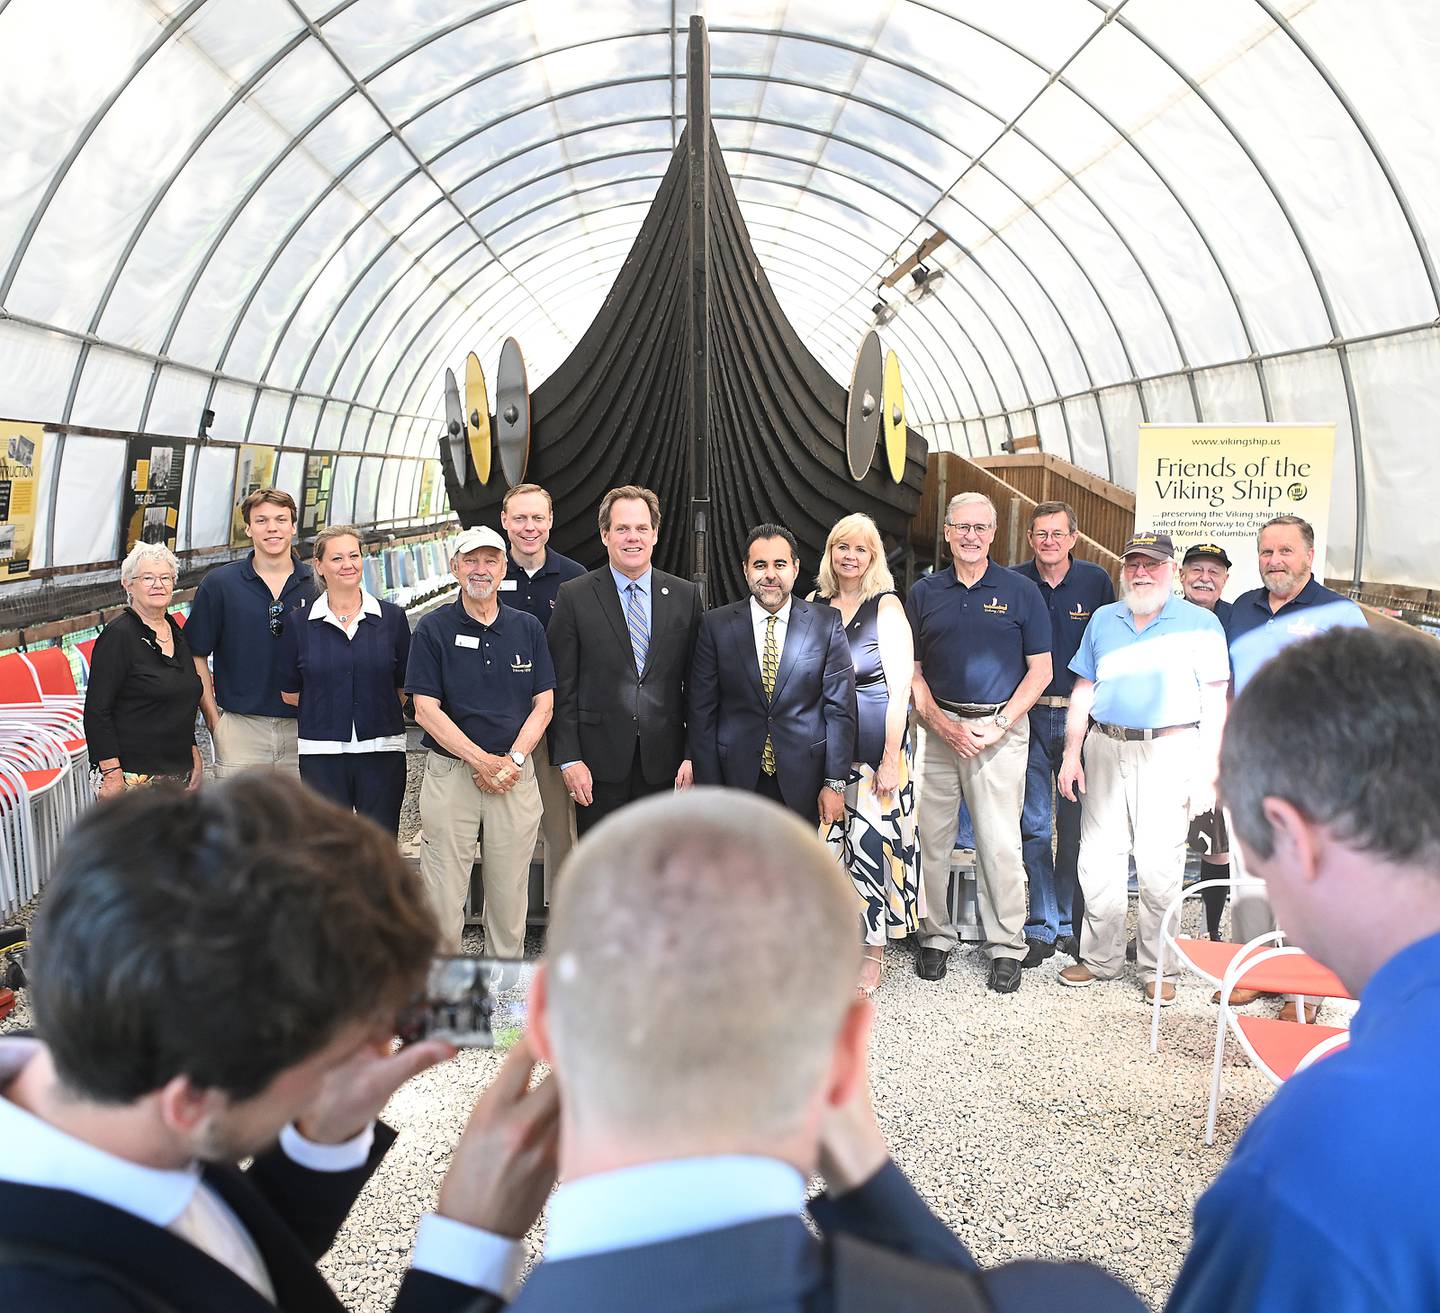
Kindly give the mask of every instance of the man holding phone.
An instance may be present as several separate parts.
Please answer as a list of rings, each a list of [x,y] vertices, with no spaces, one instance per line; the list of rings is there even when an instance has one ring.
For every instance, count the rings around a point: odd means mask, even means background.
[[[67,837],[33,931],[29,993],[41,1040],[0,1039],[0,1308],[64,1313],[342,1313],[342,1305],[315,1266],[397,1134],[374,1119],[406,1079],[454,1053],[438,1040],[392,1052],[393,1018],[423,984],[436,937],[433,919],[390,835],[299,786],[255,773],[197,792],[139,790],[87,812]],[[457,1147],[434,1214],[424,1217],[395,1307],[410,1313],[451,1313],[512,1279],[510,1242],[524,1234],[554,1183],[555,1087],[548,1080],[527,1093],[534,1059],[522,1041],[479,1104]]]

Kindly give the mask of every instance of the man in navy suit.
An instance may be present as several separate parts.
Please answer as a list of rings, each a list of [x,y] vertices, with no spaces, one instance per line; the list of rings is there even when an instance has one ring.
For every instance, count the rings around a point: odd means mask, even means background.
[[[454,1052],[435,1040],[391,1053],[396,1013],[423,983],[437,931],[422,890],[386,833],[302,788],[255,773],[195,793],[136,791],[89,811],[67,838],[33,933],[30,989],[40,1040],[9,1038],[0,1047],[0,1309],[54,1313],[342,1313],[342,1306],[315,1266],[396,1134],[374,1118],[402,1081]],[[445,1313],[505,1284],[503,1237],[522,1235],[553,1182],[553,1154],[524,1150],[506,1120],[532,1069],[523,1045],[472,1116],[441,1190],[437,1212],[423,1219],[396,1311]],[[525,1099],[530,1126],[554,1124],[559,1105],[547,1081]]]
[[[553,1067],[560,1094],[560,1190],[550,1199],[544,1255],[512,1302],[511,1313],[809,1313],[884,1308],[969,1313],[1064,1307],[1068,1313],[1141,1313],[1139,1301],[1105,1274],[1082,1264],[1016,1263],[982,1274],[960,1241],[930,1212],[889,1157],[868,1098],[866,1054],[874,1007],[854,990],[860,962],[852,887],[814,831],[772,803],[743,793],[699,789],[639,802],[595,828],[571,856],[583,878],[562,879],[552,911],[547,958],[531,990],[529,1043]],[[820,1170],[830,1190],[807,1207],[826,1239],[817,1241],[805,1224],[807,1178]]]
[[[723,784],[757,792],[781,803],[810,823],[830,824],[841,819],[856,734],[855,680],[849,646],[837,611],[791,597],[799,569],[798,546],[792,533],[777,524],[762,524],[751,530],[745,549],[744,571],[751,598],[704,614],[697,637],[689,690],[690,748],[696,784]]]

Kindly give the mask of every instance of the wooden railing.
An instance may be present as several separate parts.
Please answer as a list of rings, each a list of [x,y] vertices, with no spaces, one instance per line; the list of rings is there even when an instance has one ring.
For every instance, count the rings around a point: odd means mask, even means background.
[[[1050,453],[1022,452],[1014,455],[977,457],[972,461],[1036,503],[1054,500],[1066,502],[1074,509],[1082,533],[1112,553],[1118,554],[1135,529],[1135,496],[1132,491],[1109,482]]]
[[[952,453],[931,453],[928,461],[920,509],[912,525],[911,543],[919,557],[939,563],[948,559],[942,528],[945,506],[957,493],[976,492],[989,496],[996,506],[997,528],[990,556],[999,564],[1010,565],[1027,560],[1030,554],[1027,537],[1030,515],[1038,501],[1052,498],[1035,498],[982,467],[981,463]],[[1117,578],[1120,559],[1116,551],[1082,532],[1074,549],[1075,556],[1096,562]],[[1029,461],[1030,456],[999,458],[1008,476],[1010,461]],[[1117,544],[1121,548],[1129,534],[1128,528]],[[1130,516],[1133,524],[1133,496]]]

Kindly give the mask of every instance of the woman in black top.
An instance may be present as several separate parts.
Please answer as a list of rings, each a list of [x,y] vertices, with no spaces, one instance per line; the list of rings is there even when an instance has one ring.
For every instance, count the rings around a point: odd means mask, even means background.
[[[882,976],[884,943],[916,930],[923,912],[913,786],[913,751],[907,731],[914,653],[910,628],[885,560],[878,530],[871,518],[855,513],[837,522],[828,536],[813,600],[835,607],[841,615],[855,668],[858,718],[855,756],[846,790],[844,818],[830,829],[828,839],[851,877],[860,901],[864,957],[859,988],[872,995]]]
[[[84,725],[91,763],[98,770],[98,796],[108,797],[156,779],[169,779],[195,789],[203,776],[203,761],[195,741],[195,720],[201,692],[200,679],[181,627],[167,614],[178,574],[178,560],[164,545],[141,542],[132,549],[121,566],[120,577],[130,606],[104,628],[94,646],[85,698]]]

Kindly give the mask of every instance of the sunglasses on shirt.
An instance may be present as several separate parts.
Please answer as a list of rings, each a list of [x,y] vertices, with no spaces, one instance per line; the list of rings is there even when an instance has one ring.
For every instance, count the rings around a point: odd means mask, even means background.
[[[269,627],[272,637],[279,637],[283,632],[284,627],[283,616],[285,607],[283,602],[274,602],[268,606]]]

